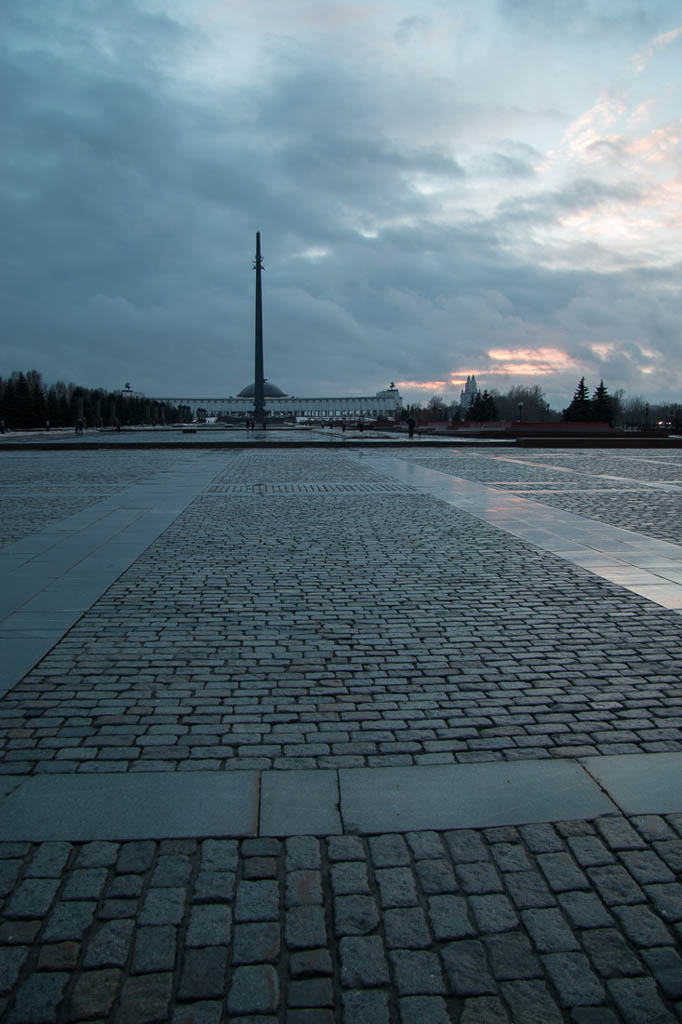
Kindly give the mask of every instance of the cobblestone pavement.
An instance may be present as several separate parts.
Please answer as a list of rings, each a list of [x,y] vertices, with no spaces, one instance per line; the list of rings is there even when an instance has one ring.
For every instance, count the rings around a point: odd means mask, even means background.
[[[225,471],[105,594],[32,672],[2,700],[2,771],[13,774],[396,765],[682,750],[681,618],[439,501],[388,481],[363,461],[337,452],[253,452],[225,457]],[[682,1020],[682,813],[511,827],[388,835],[70,843],[0,842],[0,1023],[11,1024],[69,1021],[298,1024],[532,1024],[654,1024]],[[489,483],[541,484],[556,453],[542,451],[513,464],[467,453],[466,473],[455,455],[409,453],[433,468]],[[618,456],[571,452],[555,475],[594,494],[594,471],[628,477],[627,491],[649,481],[680,481],[671,453],[647,454],[655,469],[625,471]],[[156,453],[93,453],[92,487],[105,480],[116,456],[132,461]],[[27,465],[29,454],[13,453],[14,466]]]
[[[369,468],[338,454],[251,453],[239,456],[105,595],[4,701],[0,770],[9,773],[142,770],[345,767],[481,761],[682,750],[682,640],[678,616],[437,500],[390,484]],[[261,493],[229,494],[230,487],[260,489]],[[287,476],[295,478],[287,494],[277,490]],[[300,481],[317,475],[319,491]]]
[[[0,844],[3,903],[0,1019],[23,1024],[57,1020],[212,1022],[248,1020],[293,1024],[400,1021],[404,1024],[504,1022],[673,1022],[682,1016],[682,962],[678,951],[682,933],[682,815],[645,816],[543,825],[354,837],[226,840]]]
[[[174,453],[153,451],[112,451],[104,458],[96,452],[6,452],[0,456],[0,547],[26,536],[96,503],[106,496],[121,490],[133,482],[172,465],[177,457]]]
[[[449,453],[439,452],[400,455],[426,467],[480,482],[593,519],[660,539],[680,543],[682,531],[682,455],[675,450],[656,452],[629,450],[606,454],[597,450],[574,451],[548,450],[524,452]]]

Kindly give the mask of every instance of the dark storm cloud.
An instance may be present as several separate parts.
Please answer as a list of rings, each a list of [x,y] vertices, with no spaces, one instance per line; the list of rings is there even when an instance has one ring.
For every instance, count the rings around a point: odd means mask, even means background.
[[[480,367],[490,347],[551,343],[593,360],[591,343],[618,341],[618,373],[635,366],[645,337],[670,354],[680,303],[663,271],[601,275],[585,268],[551,269],[530,257],[533,230],[555,225],[565,214],[614,201],[637,203],[640,187],[629,179],[610,184],[583,176],[537,192],[541,148],[507,135],[509,126],[534,120],[556,134],[567,119],[553,106],[534,112],[506,88],[485,96],[456,88],[437,69],[406,73],[394,67],[394,54],[370,62],[361,54],[337,60],[302,39],[279,36],[247,80],[230,67],[241,37],[231,37],[214,79],[202,80],[200,55],[210,28],[140,11],[133,3],[17,3],[10,4],[0,85],[6,104],[0,209],[6,236],[3,254],[4,372],[30,364],[56,377],[112,386],[128,379],[147,393],[236,392],[251,379],[253,234],[261,229],[265,259],[266,374],[289,391],[314,393],[373,390],[393,379],[447,379],[451,370]],[[437,4],[432,16],[393,21],[386,37],[401,55],[439,35]],[[476,134],[491,139],[488,149],[469,159],[464,154]],[[491,202],[484,213],[475,206],[476,189]],[[519,231],[530,239],[522,254],[514,240]]]

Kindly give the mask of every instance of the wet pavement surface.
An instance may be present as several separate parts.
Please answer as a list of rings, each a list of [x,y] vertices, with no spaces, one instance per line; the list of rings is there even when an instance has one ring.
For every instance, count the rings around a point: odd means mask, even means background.
[[[0,844],[0,1021],[349,1022],[650,1022],[682,1019],[682,620],[675,602],[682,516],[682,457],[675,452],[464,450],[389,453],[306,450],[1,452],[0,564],[9,583],[3,603],[6,635],[43,614],[63,615],[43,649],[27,628],[20,665],[0,701],[0,832],[13,838]],[[558,762],[585,768],[614,803],[564,817],[560,784],[538,782],[530,811],[489,810],[493,817],[442,825],[461,785],[491,802],[488,771],[514,764],[535,779]],[[127,781],[161,778],[173,812],[149,806],[149,824],[103,838],[91,823],[98,792],[125,808]],[[73,805],[59,836],[47,811],[22,837],[16,802],[47,778]],[[253,792],[262,827],[241,824],[211,779]],[[638,572],[666,573],[654,583],[603,568],[617,541],[638,551]],[[510,501],[533,530],[549,516],[566,546],[541,547],[510,523]],[[190,829],[203,788],[221,801],[224,825]],[[101,593],[73,600],[94,557],[104,577]],[[423,806],[408,793],[405,773],[429,769]],[[663,766],[665,781],[635,799],[638,780]],[[618,789],[605,771],[614,764],[624,781]]]

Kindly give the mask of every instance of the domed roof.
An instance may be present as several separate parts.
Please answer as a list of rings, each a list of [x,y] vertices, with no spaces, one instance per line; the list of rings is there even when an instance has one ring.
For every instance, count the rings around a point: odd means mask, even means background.
[[[272,398],[279,397],[287,397],[285,392],[283,391],[275,385],[266,380],[264,386],[264,396]],[[255,397],[255,384],[251,384],[240,391],[238,397]]]

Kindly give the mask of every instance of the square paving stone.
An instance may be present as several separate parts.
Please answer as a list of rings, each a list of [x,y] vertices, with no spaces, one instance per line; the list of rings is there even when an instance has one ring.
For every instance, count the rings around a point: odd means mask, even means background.
[[[504,934],[488,936],[485,940],[493,975],[498,980],[510,980],[524,978],[535,978],[542,977],[542,968],[540,962],[533,952],[527,937],[522,932],[509,932]]]
[[[592,964],[603,977],[635,976],[644,973],[644,968],[641,962],[626,943],[620,932],[614,928],[589,930],[581,935],[583,944]]]
[[[589,877],[604,903],[610,907],[623,904],[635,904],[644,901],[645,897],[644,892],[627,871],[619,865],[610,865],[604,867],[588,868],[587,872]]]
[[[227,946],[210,946],[202,949],[189,949],[185,951],[178,993],[181,999],[190,1000],[217,998],[224,996],[227,985],[226,977],[228,958]]]
[[[459,1020],[459,1024],[508,1024],[509,1017],[502,1001],[496,997],[484,996],[482,997],[465,999],[462,1014]]]
[[[613,912],[618,918],[625,934],[635,945],[646,947],[674,945],[674,938],[662,921],[644,905],[615,907]]]
[[[375,929],[379,921],[379,910],[373,896],[353,895],[335,897],[334,902],[334,911],[335,933],[337,937],[348,935],[361,935],[369,933]]]
[[[385,835],[371,836],[368,841],[372,862],[376,868],[385,868],[407,866],[410,862],[408,848],[402,835],[396,834],[387,834]]]
[[[612,917],[597,896],[591,892],[566,892],[558,895],[559,903],[573,927],[584,928],[607,927],[614,924]]]
[[[464,940],[450,943],[442,947],[440,951],[447,975],[450,993],[459,996],[472,996],[497,993],[496,985],[489,971],[485,948],[481,942]]]
[[[382,908],[395,907],[416,906],[418,901],[414,880],[411,869],[404,867],[378,869],[374,872],[379,889]]]
[[[605,990],[591,969],[587,958],[581,953],[564,953],[543,955],[543,963],[551,980],[558,992],[561,1005],[569,1007],[598,1005],[606,1000]]]
[[[567,853],[556,853],[554,854],[541,854],[537,856],[538,863],[552,891],[558,892],[581,889],[589,889],[589,883],[586,877]]]
[[[578,942],[558,909],[530,909],[522,912],[521,917],[538,951],[542,953],[573,951],[579,949]]]
[[[327,840],[327,854],[330,862],[345,861],[363,861],[366,855],[362,841],[359,837],[350,835],[340,835],[338,836],[330,836]]]
[[[641,952],[643,958],[666,997],[671,1000],[682,1000],[682,960],[677,952],[672,947],[661,947],[663,948],[646,949]]]
[[[285,941],[290,948],[297,949],[313,948],[326,945],[327,933],[323,908],[309,905],[302,905],[287,910],[285,920]]]
[[[542,981],[526,980],[503,982],[501,987],[504,1000],[509,1007],[512,1021],[522,1021],[526,1024],[563,1024],[563,1015]]]
[[[648,898],[653,905],[656,911],[666,923],[682,921],[682,886],[676,883],[662,884],[648,885],[644,887]]]
[[[386,992],[379,990],[353,990],[344,992],[342,998],[344,1017],[344,1024],[392,1024],[390,1017],[388,999]]]
[[[634,850],[621,852],[620,857],[626,869],[640,885],[655,883],[666,883],[675,881],[675,876],[665,863],[652,851],[642,851]]]
[[[90,926],[93,920],[97,904],[93,902],[78,901],[58,902],[52,910],[42,935],[43,941],[50,942],[69,940],[79,940]]]
[[[437,895],[428,898],[429,916],[434,935],[440,940],[472,937],[478,933],[469,916],[468,905],[464,897],[447,895]]]
[[[675,1019],[660,999],[654,979],[649,978],[617,978],[607,982],[608,990],[627,1024],[674,1024]]]
[[[172,1024],[220,1024],[223,1006],[222,1001],[202,1000],[181,1006],[176,1006],[173,1012]]]
[[[286,883],[286,900],[287,906],[291,906],[309,903],[322,903],[321,871],[314,869],[298,869],[287,872]]]
[[[187,947],[217,946],[228,944],[231,939],[232,912],[230,907],[223,904],[201,904],[192,908],[185,941]]]
[[[9,903],[4,912],[6,917],[17,919],[30,919],[41,918],[46,915],[59,887],[59,879],[47,878],[30,878],[22,881],[14,891]]]
[[[332,863],[330,870],[332,889],[335,895],[354,894],[368,894],[370,890],[365,861],[346,861],[342,862]]]
[[[154,926],[140,927],[136,933],[135,942],[135,949],[132,968],[133,973],[156,973],[174,970],[176,951],[176,928],[171,925]]]
[[[491,845],[491,854],[500,871],[507,872],[529,870],[531,866],[522,844],[501,842]]]
[[[139,925],[158,925],[169,924],[176,925],[180,923],[183,917],[186,894],[184,888],[151,888],[147,891],[138,921]]]
[[[273,920],[277,920],[279,916],[279,882],[272,880],[261,880],[257,881],[241,881],[237,888],[234,917],[236,922]]]
[[[37,849],[26,870],[26,877],[54,877],[59,878],[64,870],[72,848],[69,842],[43,842]]]
[[[370,987],[388,985],[390,981],[388,968],[381,939],[377,936],[365,937],[345,937],[340,939],[339,946],[341,962],[341,981],[344,988]]]
[[[110,1012],[116,998],[121,978],[121,971],[113,969],[86,971],[78,976],[71,997],[69,1012],[70,1019],[77,1020],[86,1020],[95,1017],[106,1017]]]
[[[427,894],[451,893],[457,891],[458,885],[451,864],[444,858],[419,860],[416,864],[416,872],[422,889]]]
[[[519,923],[518,917],[506,895],[491,894],[470,896],[469,900],[476,922],[481,933],[485,934],[490,933],[509,931],[517,927]]]
[[[292,953],[289,962],[289,969],[292,977],[297,978],[325,975],[332,975],[333,971],[330,953],[327,949],[314,949]]]
[[[297,1008],[330,1007],[334,1006],[334,993],[331,979],[321,977],[295,981],[290,981],[287,988],[287,1006]]]
[[[403,950],[393,950],[390,955],[393,966],[398,995],[437,994],[442,994],[447,991],[437,954],[429,951]]]
[[[280,995],[278,977],[274,967],[266,964],[254,966],[241,966],[236,968],[232,977],[228,998],[227,1007],[230,1014],[245,1014],[266,1013],[278,1010]]]
[[[80,951],[80,943],[72,941],[65,941],[41,946],[38,961],[38,970],[73,970],[77,963]]]
[[[117,1024],[147,1024],[151,1021],[164,1021],[169,1019],[169,1007],[172,993],[173,977],[172,973],[158,973],[126,978],[122,986],[120,1005],[115,1019]]]
[[[286,870],[309,869],[319,869],[321,865],[320,841],[314,836],[302,835],[286,839]]]
[[[464,892],[480,894],[497,893],[503,892],[503,887],[499,876],[493,864],[487,861],[458,864],[455,869],[457,877]]]
[[[436,996],[404,996],[399,1000],[400,1024],[451,1024],[451,1018],[448,1012],[446,1003],[442,997]]]
[[[389,948],[428,948],[431,944],[431,937],[425,919],[424,913],[420,907],[387,910],[382,914],[386,939],[386,943]]]
[[[51,1024],[58,1020],[58,1009],[70,976],[67,972],[34,972],[18,989],[13,1010],[10,1019],[12,1024]]]
[[[29,953],[28,947],[17,946],[15,947],[6,947],[2,946],[0,949],[0,995],[4,995],[10,992],[14,986],[18,978],[23,964]]]
[[[416,860],[425,859],[439,859],[443,857],[444,853],[443,845],[437,832],[431,831],[409,832],[406,837],[408,843]]]
[[[62,898],[66,900],[79,899],[98,899],[104,888],[108,871],[104,868],[92,868],[90,869],[78,869],[70,872],[62,893]]]
[[[244,964],[277,962],[280,951],[280,922],[263,922],[261,923],[245,923],[236,925],[234,931],[233,960],[234,964]]]
[[[131,920],[118,920],[103,923],[98,929],[93,938],[88,942],[83,963],[85,968],[124,967],[127,961],[135,923]]]

